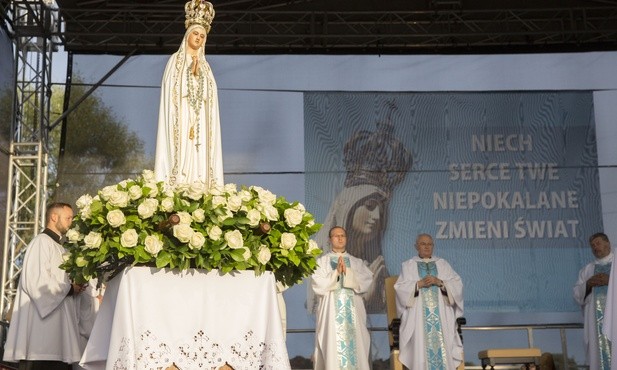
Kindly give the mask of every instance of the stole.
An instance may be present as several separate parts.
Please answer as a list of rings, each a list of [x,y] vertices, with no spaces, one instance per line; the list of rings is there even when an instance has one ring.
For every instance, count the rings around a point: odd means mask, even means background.
[[[424,325],[425,351],[427,366],[427,370],[451,370],[446,368],[447,362],[445,344],[440,315],[439,308],[439,299],[441,299],[441,290],[436,286],[432,286],[428,288],[422,288],[422,301]],[[437,276],[438,273],[435,261],[427,262],[418,261],[417,264],[420,280],[428,275]]]
[[[607,295],[608,291],[608,286],[598,286],[593,288],[594,298],[595,323],[598,342],[600,370],[610,370],[611,366],[611,343],[603,333],[603,321]],[[611,267],[611,263],[603,265],[596,264],[594,268],[594,274],[603,273],[610,274]]]
[[[356,313],[354,301],[355,292],[351,289],[343,287],[344,275],[340,275],[337,283],[338,285],[337,289],[332,292],[335,303],[335,308],[336,312],[335,319],[337,349],[337,355],[339,364],[338,369],[343,370],[350,370],[357,369],[358,363],[356,325]],[[338,260],[338,256],[332,256],[330,261],[333,269],[337,269]],[[346,267],[350,268],[350,262],[348,256],[343,257]]]

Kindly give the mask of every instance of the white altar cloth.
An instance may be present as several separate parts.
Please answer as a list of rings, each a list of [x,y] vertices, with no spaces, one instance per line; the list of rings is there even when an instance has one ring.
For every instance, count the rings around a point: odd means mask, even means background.
[[[174,364],[181,370],[208,369],[217,369],[227,363],[237,370],[269,369],[278,370],[290,369],[277,300],[274,275],[270,271],[256,277],[253,271],[244,271],[221,276],[217,271],[206,272],[194,269],[183,271],[145,267],[132,267],[126,269],[108,283],[103,301],[81,363],[87,369],[133,369],[137,370],[164,369]]]

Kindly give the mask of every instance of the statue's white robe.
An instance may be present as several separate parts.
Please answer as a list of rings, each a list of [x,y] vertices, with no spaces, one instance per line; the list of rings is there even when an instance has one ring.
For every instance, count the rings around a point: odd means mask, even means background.
[[[189,93],[196,94],[199,86],[198,79],[186,71],[191,67],[192,61],[190,54],[186,52],[187,44],[186,37],[195,25],[187,30],[182,44],[178,51],[171,56],[166,66],[162,79],[157,140],[155,155],[155,174],[157,181],[163,181],[172,185],[200,182],[207,186],[224,184],[219,107],[217,85],[210,67],[205,58],[203,46],[198,51],[200,72],[205,78],[201,97],[202,103],[199,111],[196,115],[189,103]],[[187,78],[191,78],[193,88],[191,93]],[[193,130],[193,139],[190,138],[191,126]]]

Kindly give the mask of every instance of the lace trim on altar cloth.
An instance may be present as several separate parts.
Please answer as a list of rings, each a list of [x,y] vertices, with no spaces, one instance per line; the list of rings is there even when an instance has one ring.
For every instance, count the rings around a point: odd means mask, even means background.
[[[114,370],[164,370],[174,365],[180,370],[207,369],[216,370],[227,363],[235,370],[269,369],[273,370],[286,369],[290,368],[286,349],[272,343],[266,343],[255,337],[253,331],[246,332],[239,341],[225,348],[205,334],[203,330],[198,330],[190,340],[176,347],[159,338],[153,330],[147,330],[135,338],[135,342],[126,337],[122,338],[120,347],[116,358],[112,360]]]

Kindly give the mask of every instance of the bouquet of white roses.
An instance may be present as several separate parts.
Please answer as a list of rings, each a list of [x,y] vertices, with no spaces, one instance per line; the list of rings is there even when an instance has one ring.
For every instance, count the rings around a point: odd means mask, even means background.
[[[258,275],[264,271],[273,271],[277,280],[288,286],[292,286],[311,274],[316,268],[316,257],[322,252],[310,237],[322,226],[315,223],[312,215],[298,202],[291,203],[258,186],[237,188],[234,183],[208,189],[201,183],[181,185],[167,189],[163,182],[155,182],[153,171],[145,170],[136,180],[129,179],[100,190],[96,196],[84,195],[77,200],[77,212],[71,229],[67,232],[68,252],[62,266],[75,282],[86,282],[93,278],[104,280],[129,265],[144,265],[180,269],[197,268],[207,270],[217,269],[224,273],[236,270],[254,270]]]

